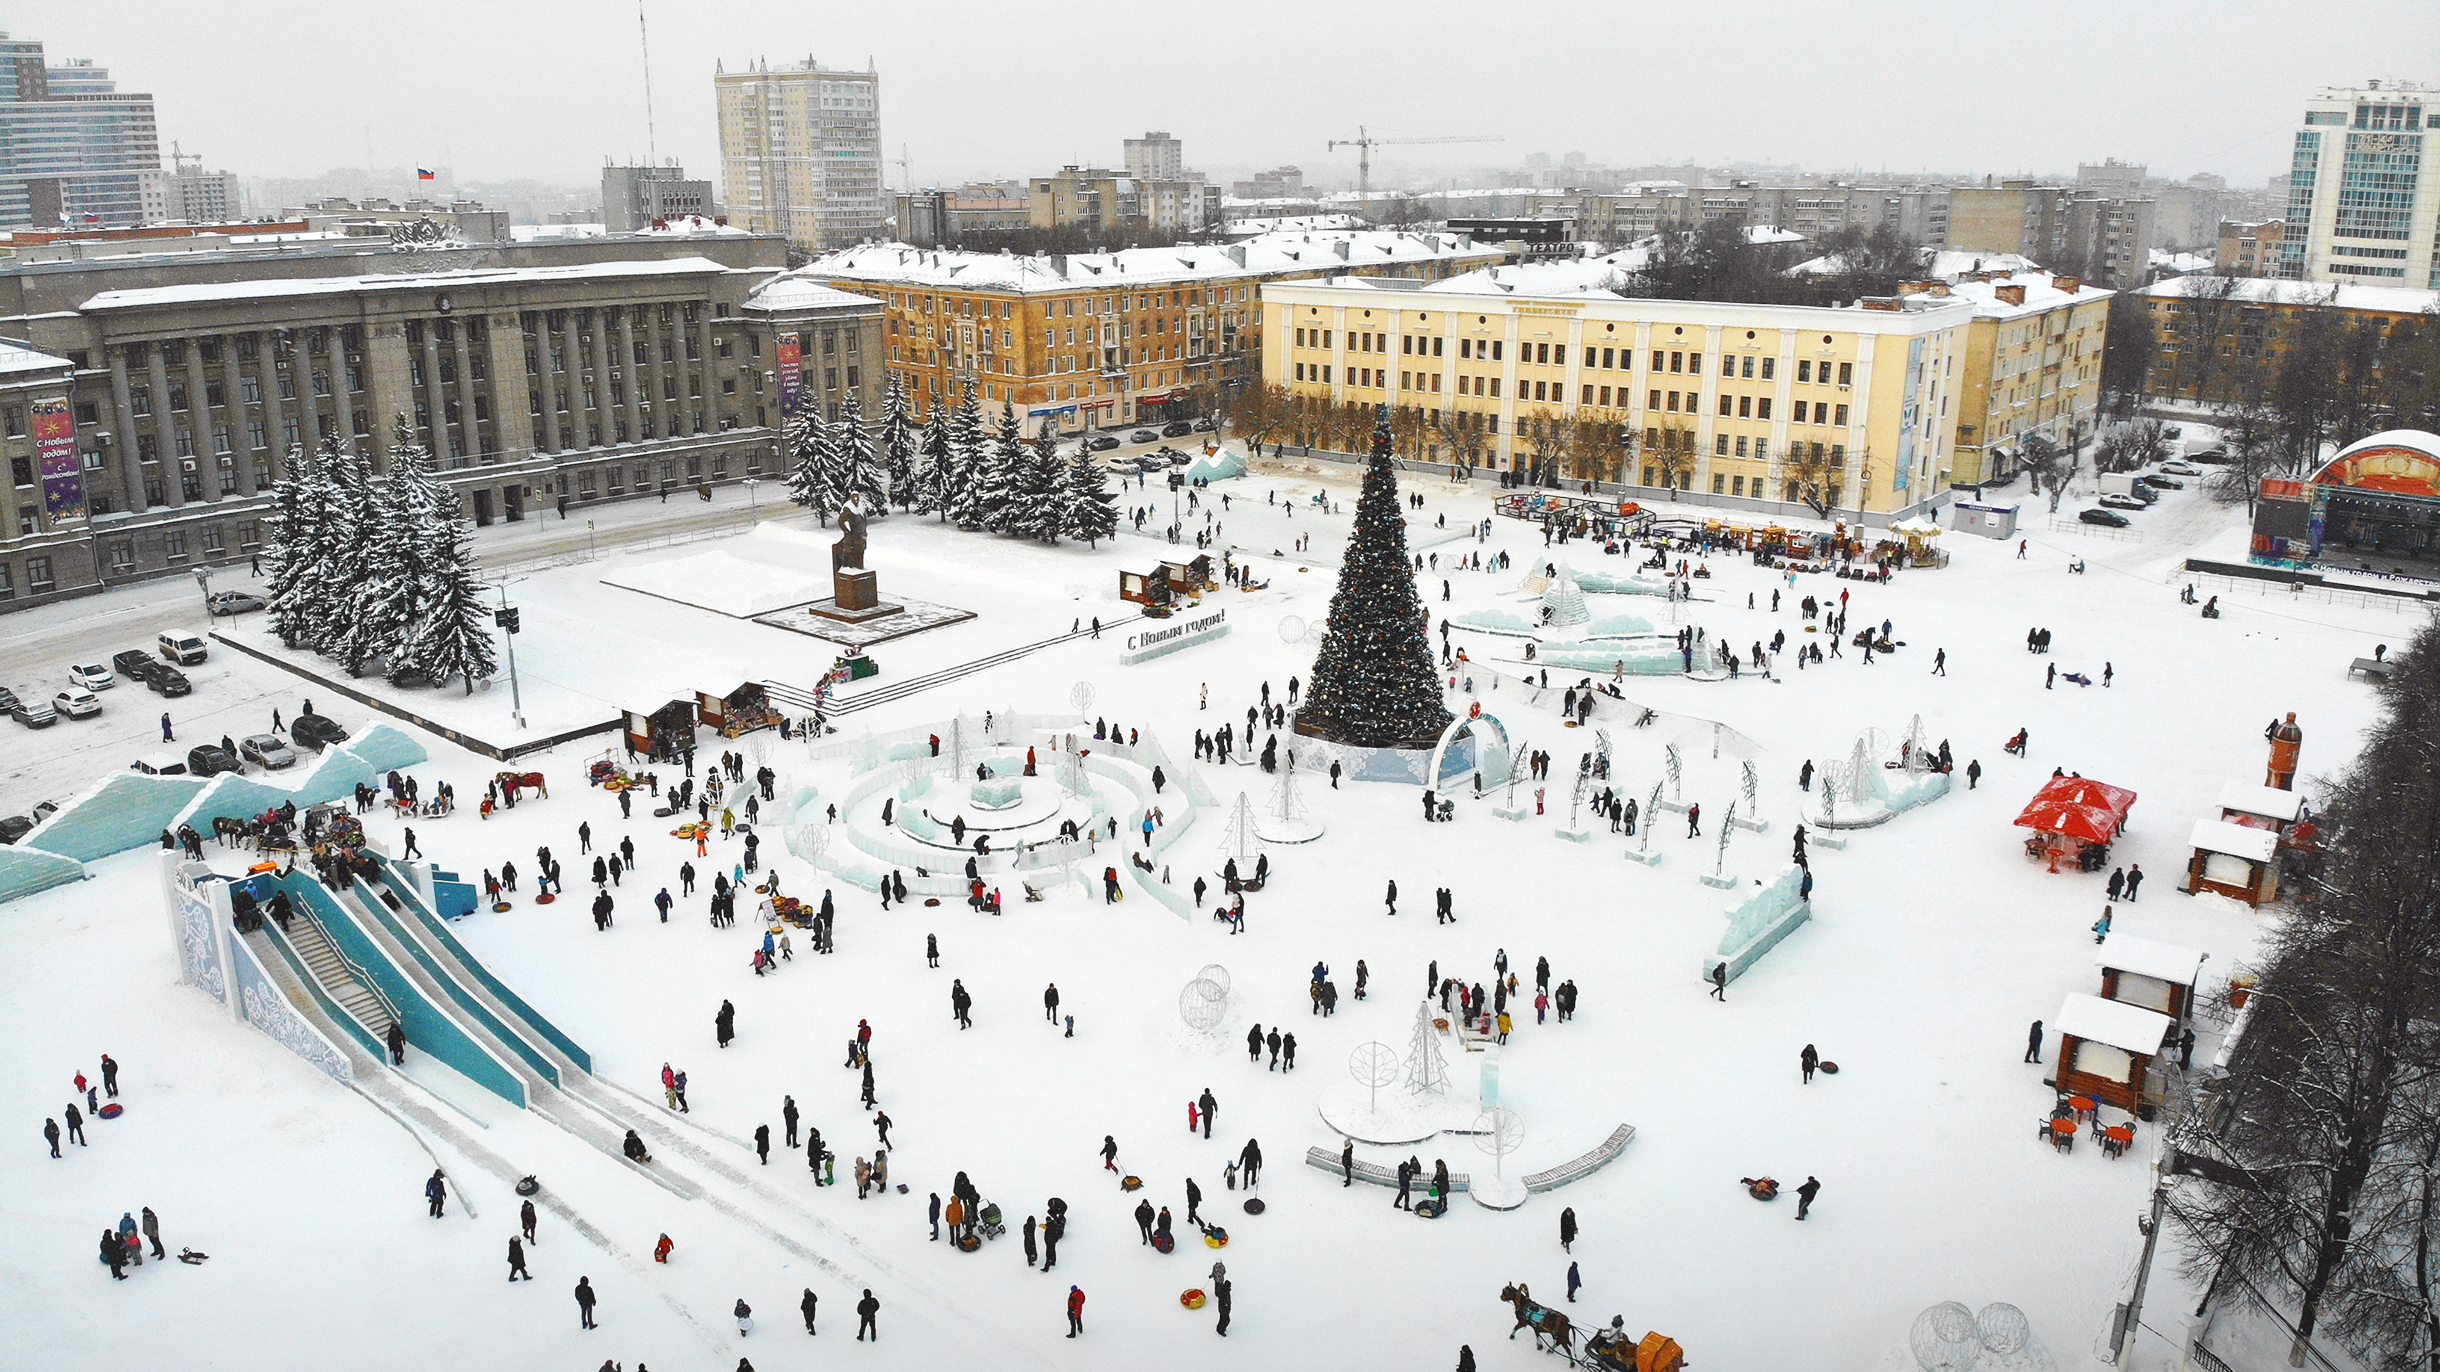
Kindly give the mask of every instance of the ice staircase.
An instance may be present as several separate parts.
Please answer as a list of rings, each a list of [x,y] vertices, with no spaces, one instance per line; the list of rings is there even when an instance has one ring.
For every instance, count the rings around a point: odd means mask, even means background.
[[[1089,628],[1018,646],[991,655],[885,685],[847,697],[833,697],[825,713],[831,719],[945,685],[1049,647],[1092,636]],[[766,680],[763,684],[772,700],[809,715],[818,708],[813,692],[786,683]],[[1122,619],[1102,625],[1104,632],[1129,621]]]
[[[313,916],[300,912],[282,933],[297,957],[332,1002],[364,1028],[375,1044],[385,1042],[396,1017],[387,1003],[368,985],[357,966],[339,952]]]

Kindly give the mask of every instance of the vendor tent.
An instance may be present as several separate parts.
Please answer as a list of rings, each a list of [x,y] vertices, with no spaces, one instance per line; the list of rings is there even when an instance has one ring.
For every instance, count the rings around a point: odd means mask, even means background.
[[[2243,782],[2232,781],[2223,786],[2218,798],[2222,818],[2233,824],[2280,830],[2299,820],[2304,797],[2298,792]]]
[[[2114,931],[2095,954],[2095,962],[2102,972],[2104,998],[2161,1012],[2181,1021],[2191,1009],[2194,986],[2207,955],[2196,950]]]
[[[2125,827],[2127,816],[2137,797],[2134,792],[2088,779],[2073,777],[2054,777],[2040,790],[2015,821],[2016,825],[2096,844],[2110,844]]]
[[[2197,820],[2190,838],[2192,848],[2187,889],[2191,894],[2209,891],[2243,900],[2256,907],[2277,898],[2279,872],[2275,858],[2280,835],[2272,829],[2223,820]]]
[[[2081,993],[2069,993],[2052,1023],[2059,1040],[2059,1064],[2054,1081],[2059,1089],[2137,1113],[2148,1095],[2150,1067],[2174,1025],[2168,1016],[2130,1004]]]

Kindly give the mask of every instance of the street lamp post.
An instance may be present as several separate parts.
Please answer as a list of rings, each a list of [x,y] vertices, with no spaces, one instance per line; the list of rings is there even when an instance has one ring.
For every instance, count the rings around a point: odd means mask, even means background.
[[[209,590],[210,568],[199,566],[194,569],[194,575],[204,599],[208,619],[216,617]]]
[[[514,652],[514,639],[521,627],[519,610],[506,604],[505,585],[494,587],[500,593],[501,603],[495,614],[495,622],[503,629],[507,644],[508,660],[512,683],[512,713],[517,727],[522,729],[528,726],[522,713],[521,690]]]

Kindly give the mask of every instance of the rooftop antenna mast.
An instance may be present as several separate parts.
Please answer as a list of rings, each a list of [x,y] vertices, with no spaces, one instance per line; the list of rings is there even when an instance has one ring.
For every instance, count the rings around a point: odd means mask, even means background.
[[[648,147],[648,165],[657,165],[657,141],[654,121],[650,74],[648,28],[646,23],[645,0],[638,0],[639,40],[643,61],[644,90],[647,119]]]

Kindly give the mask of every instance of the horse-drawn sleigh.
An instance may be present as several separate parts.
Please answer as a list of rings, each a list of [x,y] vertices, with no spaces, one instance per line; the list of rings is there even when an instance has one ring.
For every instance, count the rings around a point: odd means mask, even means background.
[[[1575,1328],[1567,1313],[1534,1302],[1525,1284],[1512,1283],[1504,1287],[1499,1298],[1511,1305],[1516,1320],[1510,1339],[1519,1331],[1531,1330],[1537,1348],[1560,1355],[1573,1366],[1600,1369],[1604,1372],[1680,1372],[1685,1365],[1678,1343],[1656,1332],[1647,1332],[1640,1341],[1627,1338],[1622,1317],[1615,1317],[1609,1326],[1594,1330],[1578,1349]]]

